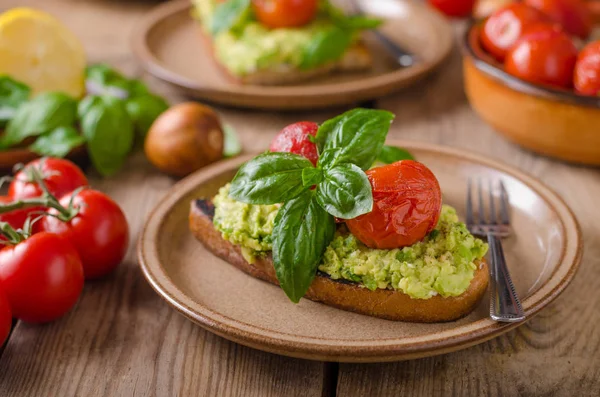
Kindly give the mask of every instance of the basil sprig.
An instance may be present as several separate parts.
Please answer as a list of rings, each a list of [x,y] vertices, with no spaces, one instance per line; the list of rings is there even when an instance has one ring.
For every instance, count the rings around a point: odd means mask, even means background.
[[[393,146],[387,146],[387,145],[383,147],[377,160],[385,164],[391,164],[403,160],[414,160],[413,155],[405,149]]]
[[[30,88],[26,85],[13,79],[8,76],[0,76],[0,127],[4,127],[8,121],[12,119],[16,113],[17,109],[23,104],[28,101],[30,94]]]
[[[367,109],[354,109],[322,124],[315,139],[321,155],[316,167],[304,157],[289,153],[264,153],[249,161],[242,166],[231,183],[230,196],[236,200],[254,205],[283,203],[274,222],[273,239],[273,262],[280,285],[290,299],[296,303],[305,294],[315,276],[317,267],[326,248],[332,240],[335,229],[335,218],[351,219],[371,211],[373,204],[372,190],[364,170],[369,168],[379,155],[394,115],[386,111]]]

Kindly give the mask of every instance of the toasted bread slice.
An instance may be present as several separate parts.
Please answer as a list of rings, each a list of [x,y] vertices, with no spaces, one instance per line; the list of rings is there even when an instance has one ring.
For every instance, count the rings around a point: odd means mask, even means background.
[[[359,313],[391,320],[423,323],[452,321],[467,315],[475,308],[485,292],[489,281],[488,268],[486,262],[482,260],[467,291],[460,296],[444,298],[438,295],[426,300],[414,299],[400,291],[379,289],[372,291],[357,283],[341,280],[333,280],[326,274],[319,271],[305,297],[309,299],[342,309]],[[197,200],[192,202],[189,220],[190,229],[194,235],[209,251],[247,273],[262,280],[278,285],[271,255],[256,259],[252,265],[242,257],[241,248],[222,238],[221,234],[213,225],[214,208],[211,202],[206,200]]]
[[[204,42],[210,46],[213,60],[217,65],[230,79],[243,84],[271,86],[295,84],[330,74],[337,71],[342,72],[355,72],[367,70],[372,67],[373,61],[371,54],[367,47],[361,42],[356,43],[348,49],[340,60],[309,70],[301,70],[288,64],[282,64],[274,65],[269,68],[256,71],[250,74],[243,76],[237,76],[231,73],[225,66],[221,64],[215,54],[211,37],[200,29]]]

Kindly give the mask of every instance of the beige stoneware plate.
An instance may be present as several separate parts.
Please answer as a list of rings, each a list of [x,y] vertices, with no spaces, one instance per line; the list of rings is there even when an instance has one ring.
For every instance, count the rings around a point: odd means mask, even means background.
[[[273,87],[242,85],[226,77],[212,59],[211,50],[201,37],[199,24],[190,17],[190,0],[177,0],[162,4],[146,15],[140,22],[133,38],[134,52],[146,70],[157,77],[180,88],[193,97],[223,104],[245,107],[269,109],[292,109],[311,108],[353,103],[382,96],[398,90],[422,78],[440,65],[452,50],[454,36],[451,26],[443,17],[421,2],[414,0],[394,0],[362,1],[366,10],[385,19],[385,23],[381,29],[385,34],[417,55],[422,61],[410,68],[399,68],[384,49],[367,33],[365,39],[373,54],[375,65],[371,71],[359,73],[338,73],[299,85]]]
[[[489,301],[487,296],[473,313],[459,321],[437,324],[415,324],[383,320],[340,310],[304,299],[297,305],[292,304],[279,288],[249,276],[208,252],[188,231],[188,213],[192,199],[213,196],[221,186],[231,179],[239,166],[252,156],[244,156],[217,164],[196,173],[176,184],[151,214],[139,239],[138,257],[145,276],[156,291],[170,304],[185,316],[210,331],[236,342],[262,350],[290,356],[319,360],[350,362],[375,362],[417,358],[458,350],[490,339],[519,325],[495,323],[488,318]],[[582,256],[582,241],[578,224],[571,211],[559,197],[537,180],[517,170],[482,156],[448,148],[419,143],[390,142],[408,149],[421,161],[428,165],[439,179],[446,203],[454,205],[464,217],[464,197],[468,177],[502,178],[510,195],[515,235],[504,242],[508,264],[527,316],[531,318],[560,294],[573,278]]]

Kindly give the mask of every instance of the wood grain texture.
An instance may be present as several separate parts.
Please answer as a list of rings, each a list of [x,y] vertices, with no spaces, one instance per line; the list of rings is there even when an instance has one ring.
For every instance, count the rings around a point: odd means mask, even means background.
[[[324,388],[332,386],[323,384],[325,363],[296,360],[256,351],[227,341],[205,331],[178,314],[156,295],[142,275],[135,257],[135,242],[148,212],[175,181],[155,170],[140,153],[128,161],[123,172],[112,178],[101,180],[92,171],[90,178],[92,186],[111,195],[125,210],[131,229],[132,241],[126,260],[116,272],[106,279],[87,284],[78,305],[65,318],[45,326],[33,326],[22,323],[17,324],[0,360],[0,396],[189,396],[321,396]],[[153,4],[144,2],[90,1],[37,1],[5,0],[0,2],[0,9],[21,5],[37,6],[60,17],[82,39],[91,62],[108,62],[133,77],[142,72],[129,52],[128,38],[137,16]],[[252,150],[265,147],[272,137],[274,128],[295,120],[296,116],[288,115],[269,118],[226,109],[222,116],[239,131],[245,148]],[[165,85],[156,84],[153,88],[176,102],[185,99],[172,94]]]
[[[447,67],[425,84],[393,97],[382,99],[377,105],[395,112],[398,116],[389,137],[425,141],[459,147],[487,154],[519,168],[539,178],[559,193],[572,208],[580,222],[585,238],[583,263],[572,284],[561,297],[538,316],[514,331],[486,343],[460,352],[432,358],[388,364],[360,365],[340,364],[338,391],[339,396],[517,396],[596,396],[600,395],[600,296],[600,209],[598,202],[600,191],[600,170],[570,165],[532,154],[504,140],[474,114],[467,103],[462,90],[460,57],[456,53]]]

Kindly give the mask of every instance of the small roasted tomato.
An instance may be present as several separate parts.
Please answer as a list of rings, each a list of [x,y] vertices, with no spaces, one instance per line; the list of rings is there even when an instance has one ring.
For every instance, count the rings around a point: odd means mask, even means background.
[[[545,13],[553,21],[560,24],[566,32],[584,39],[588,37],[591,31],[593,25],[591,12],[586,4],[583,0],[525,0],[525,3]]]
[[[574,86],[577,93],[584,95],[596,96],[600,95],[600,41],[596,41],[591,43],[590,43],[580,52],[575,66],[574,79]]]
[[[537,24],[527,29],[526,33],[521,37],[508,53],[505,60],[505,71],[515,76],[532,83],[552,86],[567,89],[571,87],[574,69],[578,54],[577,49],[569,35],[553,25],[547,24]]]
[[[318,0],[252,0],[253,8],[259,21],[266,26],[270,28],[276,28],[297,27],[305,25],[312,21],[315,17],[318,9]]]
[[[289,152],[303,156],[310,160],[315,166],[318,159],[318,152],[316,144],[310,140],[309,136],[316,136],[319,127],[317,123],[304,121],[292,124],[286,127],[276,135],[271,143],[270,148],[270,152]]]
[[[373,208],[371,212],[345,222],[353,235],[370,248],[385,249],[393,249],[411,245],[421,240],[434,229],[438,222],[441,213],[442,199],[439,183],[434,175],[424,164],[411,160],[403,160],[390,165],[374,168],[366,172],[372,186],[374,203]]]
[[[508,51],[517,41],[523,34],[526,28],[534,23],[545,22],[549,21],[547,16],[538,10],[522,3],[512,3],[498,10],[487,19],[481,31],[481,41],[483,48],[498,60],[503,61]]]
[[[452,17],[465,17],[471,15],[475,5],[476,0],[429,0],[429,3],[446,15]]]

